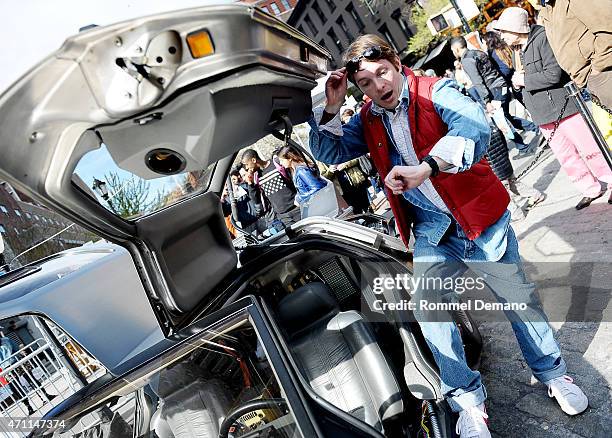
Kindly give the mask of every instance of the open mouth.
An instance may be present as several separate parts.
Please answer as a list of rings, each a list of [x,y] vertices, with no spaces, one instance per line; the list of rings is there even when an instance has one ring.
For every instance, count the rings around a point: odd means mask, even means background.
[[[382,101],[389,101],[391,98],[393,93],[392,91],[388,91],[388,92],[382,95],[381,98]]]

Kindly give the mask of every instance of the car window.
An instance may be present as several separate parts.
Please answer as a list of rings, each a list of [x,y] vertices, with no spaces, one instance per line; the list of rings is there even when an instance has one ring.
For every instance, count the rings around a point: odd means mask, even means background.
[[[57,325],[43,317],[31,315],[21,315],[0,320],[0,417],[12,419],[21,418],[29,416],[40,417],[75,393],[85,385],[94,381],[106,373],[106,369],[82,348]],[[4,431],[0,422],[0,432]]]
[[[195,437],[266,437],[298,437],[302,436],[278,379],[247,311],[243,310],[176,347],[151,366],[154,372],[144,367],[127,376],[111,389],[111,401],[106,400],[88,413],[71,419],[54,431],[48,431],[46,436],[63,437],[103,436],[95,434],[100,430],[116,430],[111,436],[167,437],[181,436],[181,431],[189,427]]]
[[[214,170],[214,164],[205,169],[150,179],[144,179],[120,168],[114,161],[105,145],[84,155],[78,163],[72,177],[72,182],[85,193],[97,201],[105,208],[123,219],[132,220],[155,212],[189,197],[207,190]]]

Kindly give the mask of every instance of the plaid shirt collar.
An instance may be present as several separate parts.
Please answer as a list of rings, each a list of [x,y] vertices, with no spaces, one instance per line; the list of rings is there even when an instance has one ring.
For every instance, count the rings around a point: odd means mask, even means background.
[[[399,102],[397,107],[393,110],[387,110],[381,107],[374,102],[372,103],[371,110],[374,114],[379,115],[386,113],[392,115],[401,107],[407,111],[409,103],[409,91],[408,82],[406,77],[402,72],[403,81],[403,85],[401,94]]]

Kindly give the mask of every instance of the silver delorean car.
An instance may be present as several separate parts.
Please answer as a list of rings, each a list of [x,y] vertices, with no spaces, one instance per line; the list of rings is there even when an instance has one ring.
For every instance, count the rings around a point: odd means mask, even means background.
[[[438,369],[417,325],[407,312],[380,312],[376,301],[395,301],[400,291],[373,292],[374,278],[410,274],[410,253],[398,239],[359,225],[323,217],[310,217],[259,243],[236,251],[226,227],[219,198],[237,152],[271,133],[286,137],[293,127],[311,116],[311,91],[327,70],[330,53],[294,29],[259,9],[242,5],[224,5],[164,13],[88,30],[66,40],[62,47],[32,69],[0,96],[0,178],[57,212],[127,250],[130,256],[121,259],[135,281],[106,281],[113,289],[98,303],[100,292],[88,296],[87,276],[71,300],[43,306],[24,292],[14,313],[34,312],[56,322],[109,372],[54,408],[44,418],[56,421],[32,431],[31,436],[60,437],[382,437],[419,436],[426,428],[430,436],[452,437],[453,419],[440,391]],[[141,180],[153,193],[146,209],[121,215],[109,195],[101,196],[88,188],[89,182],[111,163],[117,175]],[[467,314],[457,314],[471,367],[479,364],[480,334]],[[118,271],[107,257],[107,268],[96,275],[114,277]],[[178,181],[176,190],[160,192],[161,181]],[[16,303],[3,299],[5,310]]]

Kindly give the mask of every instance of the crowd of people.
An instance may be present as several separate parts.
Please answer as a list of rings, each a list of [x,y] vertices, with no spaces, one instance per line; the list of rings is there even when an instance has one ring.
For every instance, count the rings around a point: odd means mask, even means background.
[[[608,83],[612,55],[610,49],[610,32],[589,31],[589,27],[599,30],[605,29],[601,15],[575,10],[575,2],[545,2],[537,7],[540,12],[538,24],[531,26],[528,12],[521,8],[507,8],[500,17],[489,25],[486,32],[480,36],[482,50],[470,49],[465,38],[461,36],[451,39],[451,49],[456,58],[454,70],[446,69],[444,76],[455,80],[466,94],[482,104],[492,126],[493,138],[498,130],[519,152],[512,158],[519,159],[533,155],[537,147],[547,140],[562,169],[583,196],[575,206],[579,210],[588,207],[594,200],[604,195],[612,178],[612,174],[594,138],[564,86],[572,79],[581,87],[587,87],[585,95],[594,94],[598,104],[610,107],[610,88],[602,85]],[[514,220],[525,218],[520,202],[527,198],[527,210],[545,199],[545,195],[517,181],[514,174],[507,150],[501,143],[492,140],[489,156],[491,165],[508,189]],[[593,112],[599,115],[601,133],[605,135],[612,131],[612,119],[597,105],[593,105]],[[585,44],[585,51],[593,55],[589,58],[567,48],[570,35],[578,35]],[[527,111],[529,119],[518,117],[510,112],[511,100],[515,100]],[[530,143],[523,141],[532,132]],[[559,33],[559,28],[565,29],[565,34]],[[508,170],[501,173],[496,171],[501,168]],[[607,202],[612,204],[612,195]]]
[[[328,165],[319,161],[314,162],[299,149],[290,145],[286,145],[274,151],[269,159],[264,160],[255,149],[249,148],[242,152],[240,165],[229,172],[233,191],[231,198],[226,188],[222,196],[222,205],[228,228],[233,238],[237,236],[236,224],[244,231],[252,235],[265,237],[274,234],[295,223],[307,215],[306,205],[315,201],[316,194],[328,185],[332,185],[341,204],[352,207],[352,212],[356,214],[371,211],[372,196],[369,189],[372,185],[370,178],[375,171],[367,155],[340,164]],[[348,109],[345,114],[347,122],[354,113]],[[376,181],[373,177],[375,193],[381,189],[376,186]],[[235,216],[232,221],[232,202],[235,209]]]

